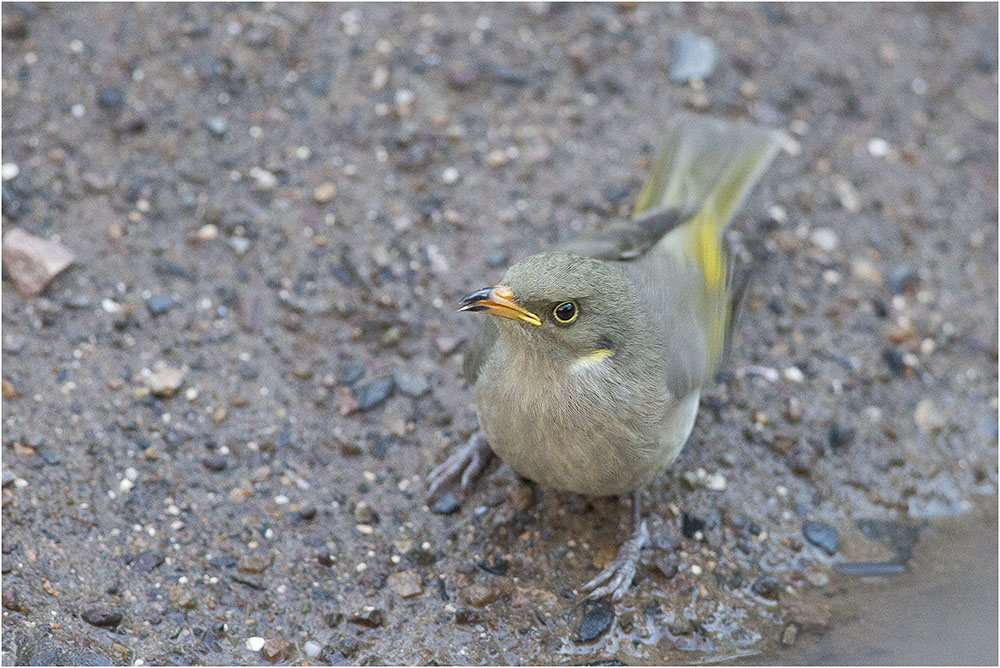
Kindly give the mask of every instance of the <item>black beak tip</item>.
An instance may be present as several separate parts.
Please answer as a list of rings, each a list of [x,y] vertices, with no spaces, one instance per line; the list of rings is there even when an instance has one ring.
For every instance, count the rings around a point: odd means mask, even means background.
[[[487,288],[483,288],[467,295],[460,301],[460,311],[469,311],[474,312],[483,310],[486,308],[479,303],[489,298],[493,289],[491,286]]]

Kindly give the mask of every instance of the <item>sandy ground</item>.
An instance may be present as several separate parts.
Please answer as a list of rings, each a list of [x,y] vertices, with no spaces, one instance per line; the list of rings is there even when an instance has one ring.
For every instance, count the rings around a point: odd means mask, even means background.
[[[468,663],[691,662],[769,652],[830,628],[830,613],[804,593],[825,586],[836,563],[903,564],[923,519],[961,513],[997,489],[997,10],[995,5],[708,5],[51,5],[3,3],[3,225],[63,243],[78,259],[38,297],[23,297],[3,281],[3,663]],[[509,262],[628,213],[667,118],[681,109],[781,128],[790,138],[736,223],[760,253],[757,277],[728,367],[706,393],[694,433],[676,465],[647,491],[643,509],[656,536],[675,540],[675,549],[649,551],[634,588],[619,605],[583,608],[576,588],[607,563],[629,531],[629,503],[539,491],[502,467],[489,472],[449,515],[425,504],[422,476],[476,428],[472,395],[460,378],[462,350],[475,322],[454,307],[464,293],[496,281]],[[718,48],[718,60],[705,83],[673,83],[671,40],[685,30],[705,37]]]

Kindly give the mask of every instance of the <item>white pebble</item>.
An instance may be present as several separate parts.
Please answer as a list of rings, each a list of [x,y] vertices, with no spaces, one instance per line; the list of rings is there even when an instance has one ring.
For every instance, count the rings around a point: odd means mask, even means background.
[[[868,143],[867,147],[870,154],[874,157],[879,158],[886,157],[890,151],[890,146],[888,142],[881,138],[873,138]]]
[[[85,115],[86,110],[83,104],[78,103],[71,106],[71,114],[75,117],[79,118]]]
[[[459,179],[460,175],[457,169],[453,167],[448,167],[443,171],[441,175],[441,179],[444,184],[449,185],[456,183]]]
[[[833,252],[839,246],[839,238],[836,232],[830,228],[820,227],[813,231],[810,238],[813,245],[823,252]]]
[[[705,488],[712,491],[725,491],[727,487],[727,480],[723,474],[716,472],[717,473],[708,474],[705,479]]]
[[[793,366],[785,369],[782,373],[783,377],[790,382],[800,383],[805,380],[804,373],[797,367]]]
[[[265,643],[265,639],[261,637],[254,636],[247,639],[245,645],[250,651],[255,652],[260,651]]]
[[[322,650],[322,646],[317,642],[313,640],[309,640],[304,643],[303,648],[304,653],[309,657],[312,658],[318,657]]]
[[[21,171],[17,163],[9,162],[7,163],[3,163],[0,169],[0,177],[4,181],[8,181],[17,177]]]

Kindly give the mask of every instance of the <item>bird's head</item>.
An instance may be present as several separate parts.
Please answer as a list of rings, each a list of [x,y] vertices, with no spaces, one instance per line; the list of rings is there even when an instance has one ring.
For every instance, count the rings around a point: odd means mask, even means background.
[[[618,354],[627,341],[627,332],[634,331],[639,311],[630,283],[614,263],[568,253],[548,252],[529,256],[510,267],[499,285],[481,289],[466,296],[460,303],[460,311],[484,312],[497,317],[497,325],[502,337],[511,345],[532,354],[553,356],[562,362],[586,365]]]

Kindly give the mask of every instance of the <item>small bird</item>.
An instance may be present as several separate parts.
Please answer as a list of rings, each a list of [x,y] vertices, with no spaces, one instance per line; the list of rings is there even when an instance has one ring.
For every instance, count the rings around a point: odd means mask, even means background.
[[[744,124],[685,115],[674,118],[630,219],[611,224],[599,233],[520,260],[508,269],[500,284],[475,291],[461,300],[459,311],[489,313],[465,352],[465,378],[474,384],[480,428],[467,443],[428,475],[429,495],[459,475],[464,490],[495,454],[519,474],[549,488],[602,497],[633,492],[634,531],[608,567],[583,587],[592,599],[609,594],[617,601],[630,586],[649,533],[640,513],[639,493],[675,460],[693,429],[702,389],[714,375],[730,340],[730,326],[746,283],[730,271],[723,233],[738,206],[776,154],[780,133]]]

